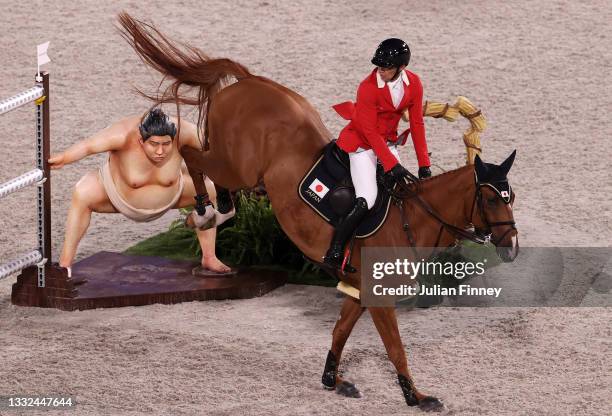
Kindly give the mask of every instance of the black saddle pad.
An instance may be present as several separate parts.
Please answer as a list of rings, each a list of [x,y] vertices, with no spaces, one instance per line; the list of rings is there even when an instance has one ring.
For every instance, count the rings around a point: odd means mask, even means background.
[[[350,177],[348,155],[336,147],[335,141],[326,146],[322,154],[303,178],[299,185],[299,194],[303,201],[329,223],[335,226],[354,204],[355,199],[353,186]],[[365,238],[375,233],[385,221],[389,210],[390,202],[390,194],[379,184],[377,200],[375,204],[358,228],[356,234],[356,238]]]

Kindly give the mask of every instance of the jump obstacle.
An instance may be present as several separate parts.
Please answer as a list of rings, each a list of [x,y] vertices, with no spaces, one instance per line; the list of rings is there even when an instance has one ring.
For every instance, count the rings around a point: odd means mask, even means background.
[[[12,289],[11,303],[22,306],[51,307],[66,310],[77,310],[104,307],[136,306],[157,303],[168,304],[199,300],[214,300],[257,297],[285,284],[287,278],[286,274],[277,272],[241,270],[230,277],[199,277],[192,274],[194,263],[154,257],[124,255],[120,253],[100,252],[73,265],[71,279],[65,269],[51,262],[51,237],[50,170],[48,164],[50,151],[49,98],[49,74],[45,72],[36,77],[35,86],[23,92],[0,102],[0,115],[32,102],[36,104],[36,168],[0,185],[0,198],[31,185],[37,184],[38,248],[0,266],[0,279],[7,277],[18,271],[22,271]],[[468,164],[472,163],[476,154],[481,152],[479,133],[486,127],[486,120],[466,97],[458,97],[457,104],[426,102],[423,115],[455,122],[459,113],[470,121],[471,126],[464,135]]]
[[[38,248],[0,266],[0,280],[22,270],[12,288],[11,302],[20,306],[50,307],[65,310],[78,310],[105,307],[137,306],[158,303],[171,304],[189,301],[249,298],[260,296],[284,284],[287,278],[287,274],[278,272],[241,270],[231,276],[196,276],[192,273],[195,263],[155,257],[125,255],[120,253],[102,252],[73,264],[72,277],[68,277],[67,270],[51,262],[51,201],[50,172],[48,161],[50,155],[49,74],[45,72],[36,77],[35,86],[21,93],[0,102],[0,115],[32,102],[36,104],[36,168],[0,185],[0,198],[31,185],[37,185],[37,221]]]

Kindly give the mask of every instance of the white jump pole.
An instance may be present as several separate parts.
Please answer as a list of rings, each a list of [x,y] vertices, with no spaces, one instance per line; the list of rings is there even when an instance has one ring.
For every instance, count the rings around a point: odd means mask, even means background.
[[[10,276],[14,273],[19,271],[26,267],[40,263],[42,259],[41,253],[37,250],[34,250],[19,257],[7,263],[0,265],[0,279]]]
[[[7,99],[0,101],[0,115],[16,109],[37,99],[44,95],[44,88],[40,85],[36,85],[36,86],[25,91],[21,93],[15,95]]]
[[[11,193],[30,185],[34,184],[41,181],[44,176],[44,172],[39,169],[34,169],[20,176],[10,180],[0,185],[0,198],[7,196]]]

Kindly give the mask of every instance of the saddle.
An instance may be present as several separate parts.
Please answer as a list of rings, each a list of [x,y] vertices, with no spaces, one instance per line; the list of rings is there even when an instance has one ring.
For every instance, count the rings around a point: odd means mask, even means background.
[[[303,201],[308,205],[320,216],[335,227],[338,223],[349,211],[355,204],[355,193],[351,178],[349,156],[332,141],[323,150],[322,154],[300,182],[298,192]],[[383,178],[384,171],[380,162],[377,166],[377,176],[378,192],[376,202],[356,231],[356,238],[366,238],[375,233],[382,225],[387,217],[391,200],[389,193],[384,185]]]

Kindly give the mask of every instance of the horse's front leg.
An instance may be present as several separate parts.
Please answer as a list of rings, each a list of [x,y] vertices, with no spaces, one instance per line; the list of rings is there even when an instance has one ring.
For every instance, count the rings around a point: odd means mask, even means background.
[[[408,366],[406,355],[400,336],[394,307],[370,307],[369,310],[375,325],[382,339],[389,358],[395,367],[398,375],[399,383],[408,406],[419,406],[420,409],[426,411],[441,411],[444,405],[436,398],[431,396],[427,396],[419,392],[414,385]]]
[[[236,214],[229,190],[215,183],[217,206],[216,211],[213,207],[209,196],[205,186],[205,181],[206,173],[211,169],[218,169],[218,163],[212,164],[210,160],[214,160],[214,155],[210,152],[203,152],[196,149],[185,146],[181,149],[181,155],[185,161],[189,174],[193,181],[196,192],[194,213],[187,218],[186,225],[191,228],[195,228],[206,229],[218,226]]]
[[[347,296],[342,306],[339,319],[337,321],[333,331],[332,345],[328,354],[322,378],[322,382],[325,388],[332,390],[336,390],[337,393],[345,396],[359,398],[361,394],[354,384],[344,380],[338,375],[338,366],[344,346],[355,324],[365,310],[360,304],[359,300]]]
[[[180,153],[184,160],[188,171],[192,179],[197,195],[204,195],[208,198],[208,193],[205,186],[205,169],[206,159],[205,159],[202,151],[186,146],[185,146],[180,149]]]

